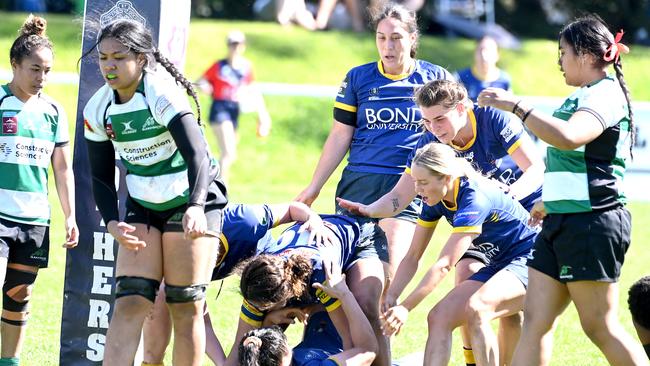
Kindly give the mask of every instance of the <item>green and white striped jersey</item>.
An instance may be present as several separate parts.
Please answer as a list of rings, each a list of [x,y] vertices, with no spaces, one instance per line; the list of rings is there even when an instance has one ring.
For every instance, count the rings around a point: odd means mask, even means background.
[[[7,84],[0,87],[0,113],[2,126],[0,132],[0,200],[0,217],[15,222],[46,226],[50,223],[50,208],[48,200],[48,170],[55,147],[69,143],[68,123],[64,110],[60,105],[42,93],[30,99],[25,103],[13,95]]]
[[[617,80],[609,76],[590,85],[582,87],[575,92],[552,115],[567,122],[576,111],[586,111],[598,119],[604,130],[597,138],[585,145],[572,150],[562,150],[551,146],[547,147],[547,158],[542,197],[547,213],[574,213],[613,208],[625,203],[625,197],[623,191],[623,180],[631,137],[628,108],[624,94]]]
[[[182,157],[167,127],[177,115],[192,112],[185,94],[172,79],[156,74],[145,72],[143,79],[136,93],[128,102],[120,104],[116,103],[113,90],[107,85],[102,86],[89,100],[84,110],[85,139],[98,142],[111,140],[119,156],[127,169],[126,182],[129,195],[141,205],[153,210],[160,211],[179,206],[187,202],[189,195],[189,187],[186,163]]]

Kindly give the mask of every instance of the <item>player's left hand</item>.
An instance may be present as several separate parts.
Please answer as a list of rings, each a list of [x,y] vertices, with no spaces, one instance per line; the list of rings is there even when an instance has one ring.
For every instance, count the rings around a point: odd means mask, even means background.
[[[391,308],[382,315],[380,317],[382,324],[381,328],[385,336],[397,335],[401,330],[407,319],[409,311],[403,305],[398,305]]]
[[[341,299],[346,296],[351,294],[351,293],[345,281],[345,274],[342,274],[340,266],[336,263],[327,258],[323,258],[323,267],[326,277],[326,282],[322,284],[320,283],[314,283],[312,287],[319,289],[328,295],[333,298]]]
[[[332,246],[335,239],[333,232],[326,227],[322,219],[318,214],[313,213],[309,215],[309,219],[302,224],[298,231],[299,234],[306,231],[309,232],[308,244],[315,242],[317,246]]]
[[[76,247],[78,245],[79,235],[79,231],[74,217],[71,216],[65,220],[66,240],[62,247],[69,249]]]
[[[519,99],[510,92],[503,89],[490,87],[483,90],[479,95],[477,99],[478,105],[482,107],[489,106],[503,110],[508,112],[512,112],[513,108]]]
[[[539,202],[536,202],[531,210],[529,219],[528,224],[533,227],[541,225],[542,222],[546,214],[543,202],[541,201],[537,201]]]
[[[186,210],[182,220],[183,229],[185,234],[185,239],[194,239],[202,236],[206,234],[207,228],[207,220],[204,211],[203,207],[197,206],[189,206]]]

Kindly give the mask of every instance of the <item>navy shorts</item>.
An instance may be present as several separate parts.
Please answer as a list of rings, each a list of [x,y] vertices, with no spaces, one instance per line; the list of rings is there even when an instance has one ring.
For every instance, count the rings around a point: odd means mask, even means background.
[[[235,130],[238,128],[238,119],[240,111],[238,102],[231,101],[217,100],[213,100],[213,102],[210,109],[209,120],[211,124],[220,124],[226,121],[231,121]]]
[[[391,191],[402,175],[394,174],[363,173],[357,172],[353,172],[345,169],[337,186],[336,192],[336,196],[344,199],[366,204],[373,203],[387,193]],[[415,223],[420,215],[422,208],[421,198],[417,197],[402,211],[393,217]],[[335,201],[336,214],[347,215],[351,215],[350,212],[342,208]]]
[[[7,258],[8,263],[16,263],[45,269],[48,265],[49,253],[49,226],[41,226],[15,222],[0,218],[0,257]]]
[[[389,257],[387,246],[388,246],[387,239],[384,232],[378,224],[378,220],[362,217],[355,217],[359,223],[360,231],[360,237],[356,247],[353,259],[353,263],[361,259],[368,258],[377,258],[384,262],[388,263]]]
[[[570,214],[548,214],[543,221],[542,229],[535,242],[533,259],[528,262],[529,266],[563,283],[575,281],[593,281],[616,282],[620,276],[625,254],[630,245],[631,235],[631,214],[625,207],[621,206],[610,210]]]
[[[497,273],[502,270],[506,270],[514,274],[524,286],[526,289],[528,282],[528,271],[527,262],[530,258],[530,254],[519,256],[510,261],[499,264],[489,264],[481,269],[470,277],[469,280],[473,280],[485,283]]]

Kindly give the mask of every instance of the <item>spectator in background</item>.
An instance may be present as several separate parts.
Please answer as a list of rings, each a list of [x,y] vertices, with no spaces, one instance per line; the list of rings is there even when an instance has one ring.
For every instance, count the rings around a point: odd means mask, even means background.
[[[276,0],[275,7],[276,5],[276,20],[282,25],[289,25],[292,21],[306,29],[311,30],[316,30],[316,22],[312,13],[308,10],[304,0]]]
[[[231,166],[236,159],[236,149],[238,140],[237,131],[241,103],[249,100],[258,114],[257,135],[262,138],[269,134],[271,126],[271,119],[259,90],[255,88],[252,63],[243,56],[246,46],[245,35],[239,31],[231,31],[227,37],[228,53],[226,57],[215,62],[202,76],[197,82],[201,90],[212,95],[213,101],[209,116],[210,123],[217,140],[220,152],[220,162],[222,178],[227,182]]]
[[[316,17],[316,29],[325,29],[328,25],[330,17],[335,9],[338,0],[320,0],[318,11]],[[345,4],[351,20],[352,29],[357,32],[361,32],[365,30],[364,21],[361,11],[360,5],[358,0],[345,0]]]
[[[470,67],[458,71],[456,75],[457,80],[463,83],[467,90],[469,98],[475,103],[479,94],[484,89],[490,87],[495,87],[507,90],[511,90],[511,83],[510,76],[504,71],[500,69],[497,65],[499,58],[499,52],[497,42],[492,38],[488,36],[484,36],[477,44],[474,54],[474,64]]]
[[[638,337],[642,344],[648,357],[650,358],[650,276],[645,276],[637,281],[630,287],[629,292],[628,303],[634,325],[636,329]]]

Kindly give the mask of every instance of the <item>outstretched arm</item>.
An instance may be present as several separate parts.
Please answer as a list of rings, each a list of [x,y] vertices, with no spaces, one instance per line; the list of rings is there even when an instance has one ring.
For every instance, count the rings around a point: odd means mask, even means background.
[[[323,186],[340,163],[349,149],[355,129],[354,127],[335,120],[327,139],[323,147],[322,153],[313,175],[311,182],[294,200],[302,202],[310,206],[318,196]]]
[[[406,208],[416,196],[413,179],[410,174],[405,172],[401,176],[397,183],[391,190],[376,201],[368,205],[339,198],[337,200],[340,206],[357,215],[378,218],[384,218],[394,216]]]

